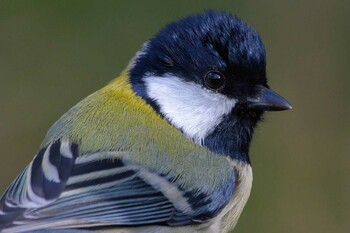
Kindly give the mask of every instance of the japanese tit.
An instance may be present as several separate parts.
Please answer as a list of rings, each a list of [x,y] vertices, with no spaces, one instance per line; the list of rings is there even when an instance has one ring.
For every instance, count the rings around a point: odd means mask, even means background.
[[[35,157],[6,190],[0,201],[0,232],[82,232],[90,230],[109,232],[137,232],[180,233],[204,232],[209,233],[228,232],[233,229],[248,199],[252,185],[252,172],[248,152],[254,129],[265,111],[289,110],[292,106],[283,98],[271,90],[267,84],[265,48],[257,32],[236,17],[224,12],[207,11],[202,13],[187,17],[168,25],[145,43],[121,75],[106,86],[84,99],[68,111],[50,128]]]

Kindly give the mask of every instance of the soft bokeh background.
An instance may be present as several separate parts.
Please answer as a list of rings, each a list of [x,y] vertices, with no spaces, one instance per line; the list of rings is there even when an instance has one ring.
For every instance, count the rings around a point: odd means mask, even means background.
[[[252,194],[236,228],[237,233],[265,232],[274,233],[317,232],[350,233],[350,100],[349,76],[350,46],[350,1],[272,1],[245,0],[235,1],[35,1],[22,1],[0,0],[0,145],[1,151],[0,174],[0,191],[4,190],[36,152],[47,130],[59,116],[84,97],[103,86],[121,71],[146,39],[150,37],[167,23],[189,14],[210,8],[227,10],[239,16],[259,31],[266,45],[270,86],[290,100],[294,107],[292,111],[267,114],[265,123],[260,125],[255,135],[251,153],[255,179]]]

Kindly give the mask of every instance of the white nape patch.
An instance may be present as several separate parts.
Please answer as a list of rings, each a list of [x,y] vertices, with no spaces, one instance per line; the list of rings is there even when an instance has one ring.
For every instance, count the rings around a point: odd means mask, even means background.
[[[230,112],[235,106],[237,100],[229,98],[222,94],[213,92],[205,89],[200,85],[192,82],[186,82],[177,77],[167,73],[165,76],[155,76],[148,74],[144,79],[148,96],[155,101],[159,105],[161,113],[176,127],[182,130],[189,137],[201,144],[204,138],[211,133],[222,120],[222,118]]]
[[[143,45],[141,49],[137,52],[133,59],[129,62],[128,69],[129,70],[130,70],[135,67],[135,63],[136,64],[138,59],[142,56],[146,54],[147,51],[149,46],[148,47],[149,41],[146,41]]]
[[[51,145],[47,147],[43,156],[42,163],[42,167],[43,173],[46,179],[52,182],[59,183],[60,183],[59,174],[57,168],[53,165],[51,163],[49,159]]]
[[[69,159],[73,159],[73,155],[71,149],[70,150],[70,145],[69,141],[62,141],[61,143],[60,150],[60,154],[64,157],[68,158]]]

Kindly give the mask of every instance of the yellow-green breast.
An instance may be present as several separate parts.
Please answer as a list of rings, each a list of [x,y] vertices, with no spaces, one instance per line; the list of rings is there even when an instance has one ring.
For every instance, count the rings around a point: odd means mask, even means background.
[[[133,92],[129,79],[128,72],[124,71],[120,76],[103,88],[84,99],[62,116],[49,130],[42,144],[44,146],[55,140],[65,139],[78,144],[80,156],[87,156],[91,153],[105,151],[125,152],[123,157],[157,171],[166,174],[170,173],[183,178],[188,177],[183,181],[183,185],[194,182],[195,187],[201,188],[206,187],[211,189],[223,184],[233,173],[227,171],[232,169],[224,156],[220,156],[193,142],[165,120],[147,103]],[[216,176],[210,176],[206,174],[216,174]]]

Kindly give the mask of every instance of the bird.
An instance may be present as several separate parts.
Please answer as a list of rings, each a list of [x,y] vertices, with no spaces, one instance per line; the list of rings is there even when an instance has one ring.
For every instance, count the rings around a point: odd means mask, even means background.
[[[146,232],[169,233],[224,233],[233,230],[250,195],[253,177],[249,151],[254,129],[263,119],[265,112],[287,110],[292,108],[289,102],[270,88],[267,82],[265,47],[259,34],[249,25],[230,13],[223,11],[208,10],[184,17],[167,25],[154,36],[147,40],[118,77],[74,106],[59,118],[48,131],[35,157],[5,191],[0,200],[0,232],[100,232],[133,233]]]

